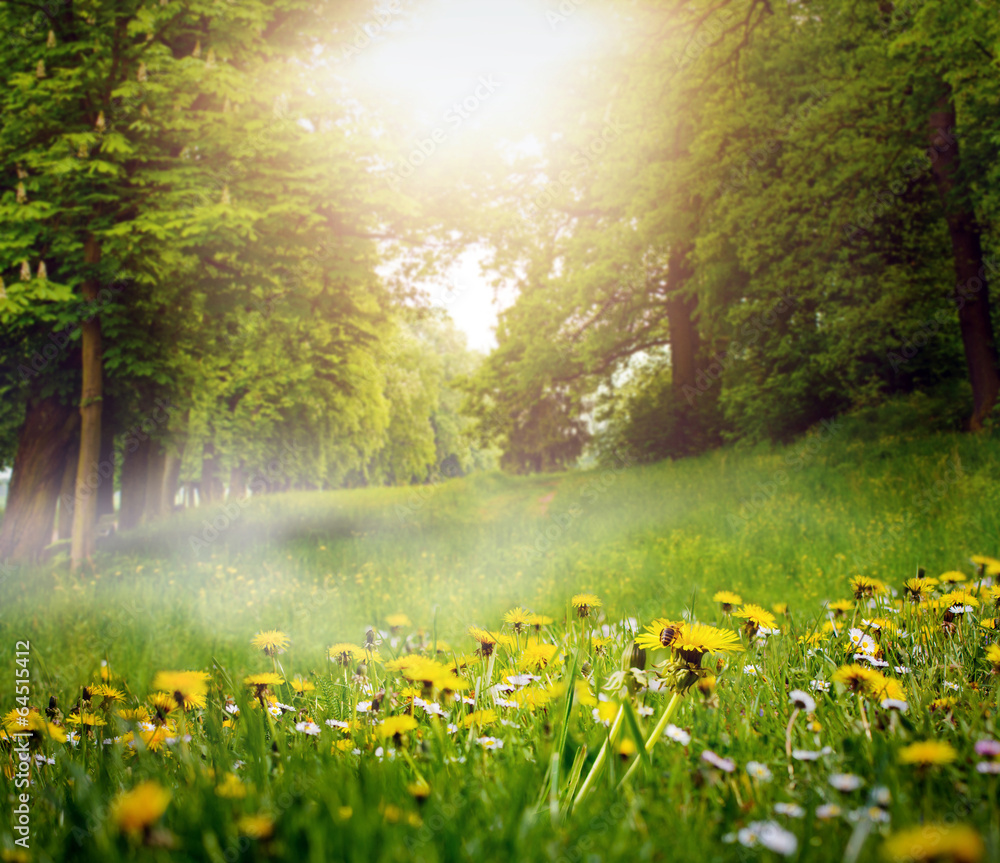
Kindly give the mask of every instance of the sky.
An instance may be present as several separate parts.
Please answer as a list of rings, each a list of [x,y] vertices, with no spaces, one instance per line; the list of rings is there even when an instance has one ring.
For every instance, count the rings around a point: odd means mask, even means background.
[[[488,354],[497,345],[494,330],[497,320],[498,307],[493,302],[493,289],[488,280],[481,272],[482,251],[473,249],[462,256],[446,277],[432,288],[432,304],[448,312],[459,329],[466,334],[469,348]]]

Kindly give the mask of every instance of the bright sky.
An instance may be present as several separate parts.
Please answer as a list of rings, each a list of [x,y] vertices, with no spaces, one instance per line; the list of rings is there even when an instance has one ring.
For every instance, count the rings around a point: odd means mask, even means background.
[[[459,144],[468,128],[486,127],[495,138],[517,129],[523,133],[522,118],[558,97],[559,74],[573,58],[584,57],[602,35],[597,22],[589,16],[582,0],[426,0],[412,16],[399,2],[385,2],[385,9],[365,27],[374,38],[351,63],[351,78],[404,102],[413,118],[414,138],[427,139],[436,128],[443,133],[440,148],[426,158],[447,160],[449,147]],[[486,352],[496,346],[494,332],[497,316],[492,287],[480,272],[485,250],[470,250],[437,285],[430,286],[434,304],[444,307],[467,336],[471,348]],[[402,157],[398,163],[407,176],[410,168]]]

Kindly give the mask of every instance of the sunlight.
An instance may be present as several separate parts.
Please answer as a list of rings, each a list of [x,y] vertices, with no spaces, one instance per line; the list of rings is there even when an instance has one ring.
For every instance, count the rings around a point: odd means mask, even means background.
[[[502,104],[524,111],[545,103],[559,72],[568,61],[585,56],[594,46],[600,33],[592,17],[573,0],[568,0],[558,7],[533,0],[432,0],[411,18],[395,20],[385,27],[386,37],[357,58],[356,75],[377,89],[395,95],[417,114],[446,114],[445,119],[455,123],[469,119],[488,101],[493,109]]]

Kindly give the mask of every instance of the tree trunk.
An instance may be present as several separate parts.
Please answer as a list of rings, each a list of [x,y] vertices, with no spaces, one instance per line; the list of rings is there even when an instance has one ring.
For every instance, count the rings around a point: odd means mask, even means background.
[[[700,340],[695,321],[697,298],[683,289],[693,273],[688,258],[693,246],[689,243],[678,243],[672,247],[668,260],[668,294],[665,304],[669,327],[672,376],[672,388],[678,396],[685,392],[684,387],[696,387],[697,364],[700,347]]]
[[[62,404],[54,397],[29,401],[25,421],[20,432],[3,522],[0,528],[0,559],[28,562],[34,560],[51,541],[57,502],[68,452],[73,445],[80,419],[74,408]]]
[[[958,143],[953,136],[956,120],[950,87],[942,82],[942,93],[929,117],[929,146],[927,153],[932,162],[931,169],[943,206],[952,246],[956,278],[955,296],[964,350],[973,396],[973,412],[969,422],[970,430],[978,431],[996,403],[1000,386],[1000,373],[992,326],[986,269],[983,260],[980,231],[972,211],[956,192],[959,158]]]
[[[153,445],[148,435],[142,434],[130,438],[130,444],[126,446],[122,467],[121,480],[121,497],[118,524],[120,530],[131,530],[142,523],[147,499],[147,490],[146,486],[149,470],[150,451]]]
[[[199,505],[209,505],[219,501],[222,496],[222,485],[218,475],[219,469],[213,443],[207,443],[204,447],[201,477],[199,488]]]
[[[149,522],[161,517],[163,513],[163,490],[167,456],[165,451],[158,442],[151,442],[150,450],[147,467],[147,476],[145,486],[145,503],[143,515],[143,522]]]
[[[67,448],[62,480],[59,495],[59,503],[57,517],[57,539],[62,540],[71,539],[75,495],[76,477],[78,467],[79,447],[79,441],[75,434]]]
[[[100,480],[97,490],[97,509],[96,516],[98,520],[105,515],[114,515],[114,489],[115,451],[114,447],[116,430],[112,417],[112,404],[106,396],[105,401],[105,408],[102,413],[101,441],[99,463],[99,474]]]
[[[82,371],[80,445],[73,516],[71,551],[71,567],[75,572],[85,560],[92,559],[96,544],[97,495],[88,491],[85,486],[87,475],[100,458],[102,401],[103,392],[102,373],[102,352],[100,319],[95,309],[94,314],[81,324]],[[87,235],[84,247],[84,262],[89,271],[82,285],[82,297],[90,303],[96,304],[99,288],[96,267],[100,260],[100,248],[92,235]]]
[[[169,451],[166,456],[166,460],[161,491],[161,512],[169,514],[175,510],[175,502],[179,485],[179,479],[182,466],[182,452]]]
[[[244,465],[242,459],[231,468],[228,495],[230,499],[240,500],[247,496],[247,479],[244,470]]]

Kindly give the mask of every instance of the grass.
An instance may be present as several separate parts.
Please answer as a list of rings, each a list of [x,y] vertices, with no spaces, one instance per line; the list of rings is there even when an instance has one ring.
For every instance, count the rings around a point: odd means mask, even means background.
[[[909,712],[893,715],[836,685],[818,698],[814,721],[800,715],[791,725],[796,748],[834,751],[817,761],[788,762],[789,690],[825,679],[847,658],[844,626],[814,647],[798,642],[825,621],[823,600],[849,597],[851,575],[879,578],[896,589],[922,566],[931,575],[958,568],[973,578],[969,555],[1000,552],[1000,516],[995,505],[1000,442],[958,435],[885,435],[845,420],[783,449],[727,450],[688,461],[527,478],[483,474],[430,487],[284,494],[208,512],[195,511],[114,539],[86,578],[71,577],[60,563],[13,573],[0,586],[0,709],[12,709],[16,640],[30,640],[30,704],[43,708],[54,694],[66,721],[85,684],[101,680],[102,661],[132,706],[146,700],[158,670],[201,669],[211,674],[206,709],[169,716],[177,742],[156,752],[97,741],[137,730],[103,709],[108,728],[71,746],[47,739],[41,749],[56,762],[38,767],[31,791],[32,859],[352,860],[765,859],[777,852],[726,840],[753,822],[777,820],[797,838],[792,860],[876,859],[886,834],[924,820],[972,823],[994,859],[1000,852],[996,777],[974,769],[973,741],[995,735],[996,691],[985,655],[985,607],[960,618],[954,635],[941,634],[936,610],[926,612],[933,638],[892,638],[881,646],[886,659],[915,669],[904,680]],[[441,638],[450,646],[435,659],[455,666],[484,710],[492,687],[524,663],[525,638],[466,668],[471,624],[512,635],[501,615],[519,605],[554,618],[536,637],[558,648],[517,707],[455,733],[417,707],[418,728],[383,741],[356,705],[384,688],[386,700],[377,718],[405,713],[408,683],[381,662],[353,660],[347,674],[325,655],[335,642],[363,643],[369,625],[387,632],[380,649],[384,662]],[[632,654],[627,618],[687,617],[738,630],[743,622],[722,615],[711,595],[723,587],[765,607],[787,602],[791,614],[764,644],[742,635],[748,651],[723,664],[715,692],[688,692],[672,722],[692,735],[687,747],[663,738],[620,790],[615,787],[670,699],[637,681],[602,689]],[[249,640],[267,628],[288,633],[292,645],[277,660],[286,681],[300,673],[318,688],[297,696],[286,682],[262,694],[294,707],[296,713],[269,720],[241,679],[276,667]],[[169,788],[173,796],[157,826],[131,836],[119,829],[111,804],[145,779]],[[938,768],[903,768],[896,763],[905,744],[943,738],[959,751],[958,762]],[[620,737],[590,793],[571,807],[609,733],[591,711],[615,712],[624,702]],[[15,800],[6,794],[0,802],[0,852],[17,860],[11,829]],[[579,618],[568,600],[581,591],[601,596],[600,617]],[[834,772],[864,776],[864,789],[841,793],[828,783]],[[698,757],[707,748],[737,762],[733,775],[710,767]],[[417,686],[457,720],[467,713],[444,694]],[[875,787],[886,788],[885,821],[857,814],[879,803]],[[413,625],[389,634],[385,616],[405,612]],[[226,696],[241,707],[232,729],[222,728]],[[219,795],[228,773],[239,774],[241,797]],[[806,817],[774,816],[776,802],[800,805]],[[747,762],[767,764],[771,782],[750,779]],[[294,729],[307,714],[323,729],[317,738]],[[346,737],[323,720],[362,719]],[[835,802],[844,811],[827,821],[816,817],[816,808]],[[271,835],[252,838],[251,815],[260,815]],[[951,694],[958,699],[949,709],[928,709],[933,700]],[[598,649],[590,638],[603,623],[611,640]],[[647,670],[673,653],[649,651]],[[920,633],[923,617],[905,621],[907,633]],[[484,748],[484,736],[504,741],[502,750]],[[412,793],[422,776],[431,794]],[[602,691],[611,707],[592,700]]]

